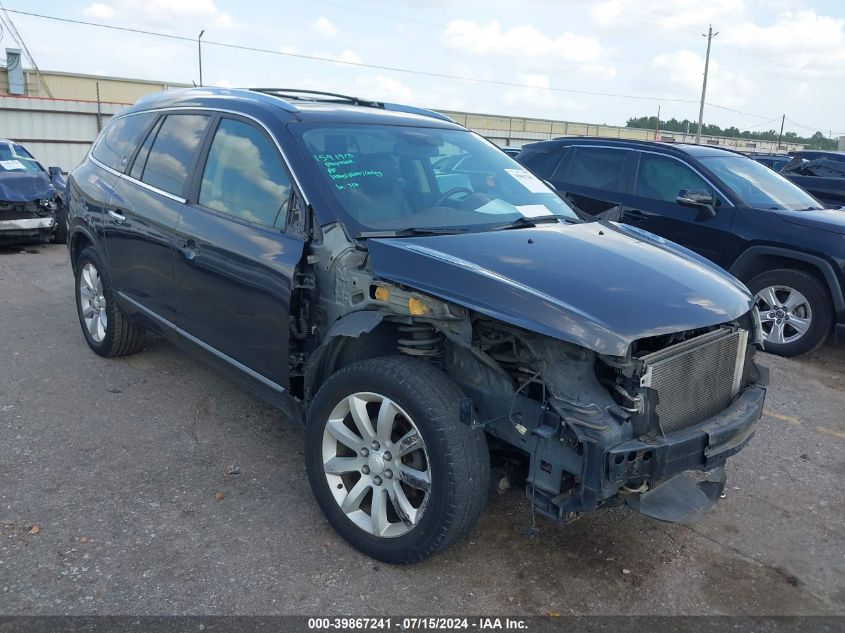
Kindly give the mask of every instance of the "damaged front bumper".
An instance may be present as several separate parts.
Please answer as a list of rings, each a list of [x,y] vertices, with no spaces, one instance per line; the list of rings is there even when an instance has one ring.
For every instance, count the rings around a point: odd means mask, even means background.
[[[709,511],[718,500],[725,485],[724,465],[727,458],[741,451],[751,439],[762,414],[767,384],[766,372],[761,368],[761,381],[743,390],[726,409],[699,424],[662,436],[631,439],[604,448],[599,441],[585,451],[581,477],[574,488],[557,495],[550,495],[543,487],[537,471],[529,478],[527,492],[537,511],[554,520],[567,522],[592,509],[624,503],[642,513],[664,521],[691,523]]]
[[[608,480],[622,485],[622,495],[628,505],[644,514],[661,520],[686,523],[698,520],[718,501],[725,484],[724,464],[727,458],[742,450],[752,437],[762,413],[766,390],[763,386],[756,385],[748,388],[738,396],[729,408],[700,424],[654,440],[628,440],[607,451],[605,460]],[[632,490],[627,484],[632,481],[647,482],[645,487]]]
[[[31,218],[7,220],[0,220],[0,231],[8,231],[27,230],[51,228],[55,225],[55,219],[51,217],[42,217],[40,218]]]
[[[0,241],[5,243],[38,239],[48,241],[54,232],[56,225],[57,211],[60,201],[52,200],[43,201],[38,200],[24,203],[8,202],[0,201]]]

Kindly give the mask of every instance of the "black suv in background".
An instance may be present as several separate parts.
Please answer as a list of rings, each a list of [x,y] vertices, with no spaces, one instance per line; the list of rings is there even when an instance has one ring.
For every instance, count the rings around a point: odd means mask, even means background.
[[[623,226],[583,222],[553,191],[494,145],[438,114],[405,106],[290,90],[192,89],[147,97],[114,118],[69,180],[70,250],[79,320],[89,347],[108,358],[141,350],[144,330],[156,332],[221,367],[305,426],[305,462],[312,490],[327,518],[343,537],[368,555],[394,563],[419,561],[467,534],[485,504],[491,468],[524,486],[537,512],[562,523],[598,507],[621,503],[664,520],[696,520],[715,503],[725,483],[724,461],[747,445],[762,411],[767,373],[753,362],[763,332],[751,295],[740,283],[704,259]]]
[[[814,150],[805,150],[791,153],[791,160],[781,168],[780,173],[785,177],[806,190],[817,198],[827,206],[834,208],[845,207],[845,152],[841,152]]]
[[[526,145],[516,159],[551,185],[585,216],[612,219],[660,236],[701,254],[744,281],[755,296],[763,323],[766,350],[788,357],[816,349],[833,330],[839,339],[845,337],[845,213],[826,209],[811,195],[758,162],[734,152],[695,145],[578,137],[558,139]]]
[[[748,154],[747,156],[777,172],[779,172],[793,158],[788,155],[766,154]]]

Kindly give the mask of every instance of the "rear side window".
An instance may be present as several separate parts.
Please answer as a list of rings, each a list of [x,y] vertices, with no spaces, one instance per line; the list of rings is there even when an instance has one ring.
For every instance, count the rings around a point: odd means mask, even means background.
[[[714,195],[713,189],[705,180],[686,165],[674,159],[658,155],[643,153],[641,157],[635,185],[635,195],[655,200],[675,203],[681,189],[703,189]]]
[[[140,139],[155,115],[151,113],[143,113],[134,115],[120,117],[109,124],[93,149],[92,154],[95,159],[105,165],[115,170],[123,172]]]
[[[188,178],[188,172],[199,144],[202,139],[210,117],[206,115],[182,114],[167,115],[153,141],[140,180],[152,186],[175,195],[183,195],[184,185]]]
[[[205,166],[199,196],[199,204],[206,207],[235,217],[269,226],[284,227],[291,187],[291,182],[278,151],[267,137],[254,126],[237,120],[223,118],[220,123],[214,137]]]
[[[142,176],[153,143],[161,123],[161,119],[147,135],[138,152],[132,165],[129,175],[133,178],[140,180]]]
[[[629,154],[629,150],[621,150],[606,148],[599,148],[577,147],[568,181],[573,184],[616,192],[621,191],[621,177],[626,159]]]
[[[520,154],[518,160],[532,172],[539,177],[545,179],[550,179],[554,173],[563,157],[566,148],[551,148],[543,150],[527,150]]]

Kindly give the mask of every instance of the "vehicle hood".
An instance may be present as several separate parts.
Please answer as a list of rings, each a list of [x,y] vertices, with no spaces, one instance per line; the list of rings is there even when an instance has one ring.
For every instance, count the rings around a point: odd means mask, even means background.
[[[732,276],[708,261],[649,234],[606,222],[565,225],[559,224],[524,229],[450,235],[400,238],[370,238],[367,243],[374,273],[381,278],[410,287],[511,324],[583,346],[603,354],[624,356],[633,340],[718,324],[737,318],[748,311],[754,302],[746,288]]]
[[[0,171],[0,200],[8,202],[27,202],[42,199],[51,199],[55,191],[47,174],[42,172],[6,172]]]
[[[817,209],[809,211],[780,211],[779,213],[783,220],[793,224],[830,231],[836,233],[845,235],[845,208],[838,209]]]

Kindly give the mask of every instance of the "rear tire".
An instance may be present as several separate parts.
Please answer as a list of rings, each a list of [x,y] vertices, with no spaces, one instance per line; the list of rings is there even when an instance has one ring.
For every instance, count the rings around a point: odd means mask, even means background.
[[[748,287],[755,296],[755,300],[760,313],[764,334],[764,349],[768,352],[787,357],[795,356],[813,351],[824,344],[831,330],[833,318],[832,304],[826,289],[819,280],[807,272],[791,269],[774,269],[756,276],[748,282]]]
[[[87,343],[94,352],[103,357],[115,357],[130,354],[142,349],[144,341],[144,331],[130,322],[117,305],[107,272],[94,248],[89,246],[82,250],[74,268],[75,272],[75,291],[78,316]]]
[[[459,421],[459,406],[464,394],[445,374],[422,360],[398,356],[359,361],[336,372],[320,388],[309,407],[305,432],[305,458],[309,480],[318,503],[334,529],[354,547],[370,557],[392,564],[416,563],[446,548],[469,532],[485,505],[490,473],[489,456],[484,432]],[[373,509],[381,504],[386,508],[383,515]]]

